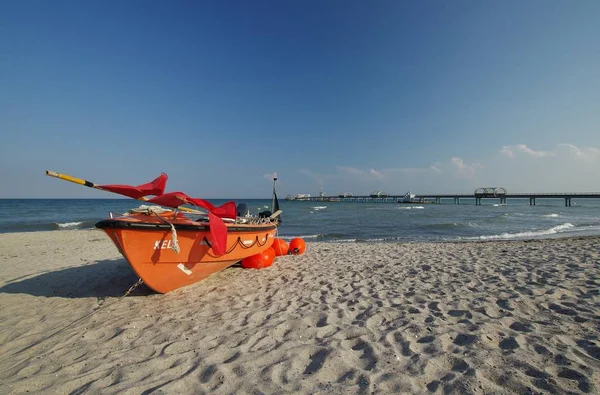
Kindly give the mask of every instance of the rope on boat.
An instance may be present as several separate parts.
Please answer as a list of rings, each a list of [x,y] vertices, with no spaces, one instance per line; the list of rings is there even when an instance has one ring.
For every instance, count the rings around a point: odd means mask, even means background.
[[[174,252],[179,253],[180,249],[178,242],[178,238],[176,230],[173,224],[159,214],[162,214],[174,211],[171,209],[167,209],[160,206],[154,206],[140,205],[140,207],[127,211],[130,213],[140,213],[150,215],[154,214],[156,216],[171,227],[171,231],[172,241],[171,248]]]
[[[170,209],[164,208],[160,206],[155,206],[141,205],[137,208],[131,209],[127,212],[130,213],[138,213],[150,215],[154,214],[157,215],[162,214],[173,211],[173,209]]]
[[[175,228],[173,224],[171,223],[170,223],[172,235],[172,240],[173,242],[171,247],[174,252],[178,253],[180,252],[180,248],[178,242],[177,233]]]
[[[166,219],[155,212],[154,214],[160,219],[170,226],[171,228],[171,233],[172,241],[171,248],[174,252],[179,253],[180,251],[180,246],[179,248],[177,233],[174,225]]]

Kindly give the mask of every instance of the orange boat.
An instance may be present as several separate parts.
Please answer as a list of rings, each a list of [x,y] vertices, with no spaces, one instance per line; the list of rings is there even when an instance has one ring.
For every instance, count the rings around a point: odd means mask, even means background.
[[[120,217],[102,220],[95,227],[102,229],[111,239],[119,251],[146,285],[157,292],[164,293],[199,281],[240,261],[246,257],[260,253],[272,245],[278,222],[270,218],[255,218],[241,217],[234,222],[226,223],[227,234],[225,254],[219,254],[213,250],[211,243],[210,223],[206,221],[194,221],[179,213],[172,211],[157,214],[149,208],[146,212],[137,212]]]
[[[256,216],[251,215],[243,203],[237,206],[232,201],[217,207],[202,199],[192,198],[181,192],[164,193],[167,177],[164,173],[150,183],[134,186],[113,184],[109,185],[99,185],[63,174],[47,171],[47,175],[96,189],[112,192],[156,204],[155,206],[142,206],[118,217],[101,220],[95,226],[105,232],[144,283],[156,292],[165,293],[199,281],[248,257],[263,252],[273,244],[277,228],[281,221],[279,206],[275,188],[276,177],[274,177],[272,211],[265,211]],[[190,218],[183,213],[196,215],[196,219]],[[194,210],[182,205],[194,205]],[[201,207],[209,212],[198,211]]]

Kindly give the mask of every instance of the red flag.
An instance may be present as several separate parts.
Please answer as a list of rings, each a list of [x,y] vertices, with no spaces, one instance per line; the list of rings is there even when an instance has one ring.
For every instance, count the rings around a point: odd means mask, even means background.
[[[186,204],[189,197],[181,192],[168,192],[170,193],[163,194],[155,197],[148,200],[148,202],[154,203],[162,206],[176,208],[184,204]]]
[[[189,204],[193,204],[193,205],[207,209],[208,211],[221,218],[225,218],[236,219],[237,214],[236,211],[236,205],[234,201],[227,202],[220,206],[215,206],[206,200],[194,198],[189,198],[188,200]]]
[[[216,255],[223,255],[226,253],[227,235],[227,227],[221,218],[236,218],[236,206],[234,201],[228,202],[218,207],[203,199],[192,198],[181,192],[171,192],[153,198],[147,201],[163,206],[176,208],[184,204],[189,204],[204,208],[210,213],[208,214],[210,227],[211,240],[210,240],[213,251]]]
[[[147,201],[163,206],[176,208],[184,204],[188,204],[203,208],[221,218],[227,218],[236,219],[236,206],[234,201],[227,202],[220,206],[215,206],[211,203],[203,199],[189,197],[189,196],[182,192],[170,192],[153,198]]]
[[[158,196],[163,194],[168,177],[166,173],[161,173],[161,175],[152,181],[148,183],[137,186],[121,185],[116,184],[104,185],[97,186],[108,191],[116,193],[136,199],[150,195],[154,195]]]
[[[219,256],[226,254],[227,242],[227,228],[223,220],[209,211],[208,215],[209,219],[211,238],[211,246],[214,253]]]

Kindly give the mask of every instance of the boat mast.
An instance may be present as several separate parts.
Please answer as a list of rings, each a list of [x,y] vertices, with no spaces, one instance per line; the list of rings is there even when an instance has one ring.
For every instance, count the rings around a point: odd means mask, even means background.
[[[273,196],[272,201],[271,212],[273,213],[279,210],[279,205],[276,193],[276,188],[277,174],[275,173],[273,177]]]

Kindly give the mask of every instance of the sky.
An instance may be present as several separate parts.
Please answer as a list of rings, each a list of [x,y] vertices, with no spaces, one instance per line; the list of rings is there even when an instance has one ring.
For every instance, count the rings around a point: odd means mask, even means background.
[[[200,198],[270,198],[273,173],[278,173],[278,196],[301,193],[336,195],[347,191],[358,195],[381,189],[391,194],[418,193],[468,193],[479,187],[504,187],[510,192],[557,192],[600,191],[600,2],[594,0],[414,1],[293,0],[289,1],[101,1],[0,1],[0,198],[113,197],[101,192],[45,176],[46,169],[104,184],[142,184],[165,172],[170,176],[166,191],[181,191]]]

